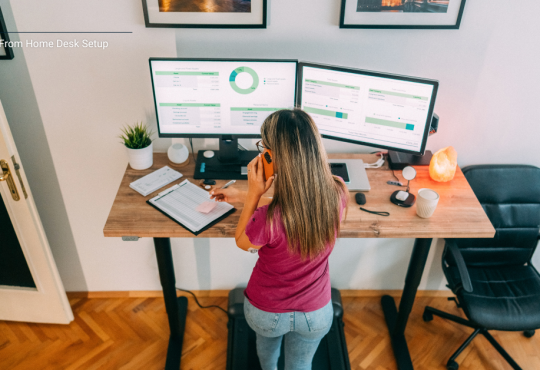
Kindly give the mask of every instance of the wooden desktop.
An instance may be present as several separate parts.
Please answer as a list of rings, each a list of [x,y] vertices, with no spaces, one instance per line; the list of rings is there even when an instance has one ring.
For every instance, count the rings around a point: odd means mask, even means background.
[[[399,370],[413,369],[405,338],[404,332],[433,238],[492,238],[495,231],[459,167],[454,179],[446,183],[439,183],[431,180],[426,166],[416,167],[417,177],[410,182],[411,193],[416,194],[420,188],[430,188],[440,193],[440,200],[434,215],[427,220],[416,216],[416,207],[402,208],[389,202],[390,194],[400,188],[386,183],[390,180],[396,180],[386,164],[378,169],[367,169],[371,191],[365,193],[367,201],[363,207],[369,210],[390,212],[390,216],[386,217],[367,213],[360,210],[354,199],[354,192],[351,192],[346,219],[342,222],[339,238],[416,238],[405,281],[405,285],[398,312],[392,297],[386,296],[382,297],[382,304],[392,340],[394,352]],[[186,179],[196,183],[200,181],[192,178],[195,166],[193,162],[183,168],[175,168],[169,161],[165,153],[155,153],[153,166],[145,171],[133,170],[128,165],[104,228],[104,237],[121,237],[130,236],[154,238],[161,282],[163,289],[171,334],[166,364],[166,369],[179,369],[185,320],[187,312],[187,299],[183,297],[176,298],[175,280],[170,243],[170,237],[193,238],[233,237],[243,204],[234,204],[238,211],[199,235],[195,236],[175,222],[145,203],[163,188],[144,198],[128,186],[131,182],[166,165],[176,169],[184,175],[177,183]],[[329,154],[330,158],[362,159],[366,163],[376,162],[378,156],[366,154]],[[237,181],[235,187],[247,190],[247,181]],[[228,181],[217,180],[217,187],[221,186]],[[396,170],[395,175],[403,182],[400,171]]]
[[[430,188],[440,193],[440,200],[434,215],[428,219],[422,219],[416,215],[416,207],[402,208],[390,203],[389,198],[392,192],[401,188],[386,184],[390,180],[395,180],[386,163],[381,169],[366,169],[371,185],[371,191],[365,193],[367,201],[364,207],[371,210],[391,212],[389,217],[376,216],[359,210],[354,199],[354,192],[351,192],[347,217],[341,227],[341,238],[452,238],[493,237],[494,229],[475,196],[467,181],[458,167],[454,180],[446,183],[438,183],[430,179],[427,167],[417,167],[417,177],[411,181],[411,192],[415,195],[420,188]],[[128,165],[104,228],[104,236],[109,237],[135,236],[142,237],[186,237],[191,238],[196,237],[172,220],[148,205],[146,201],[156,195],[161,189],[145,198],[128,186],[131,182],[166,165],[175,168],[169,161],[165,153],[155,153],[153,166],[146,170],[133,170]],[[234,204],[238,211],[213,227],[200,234],[198,238],[227,237],[234,237],[237,222],[241,212],[242,204]],[[379,158],[375,155],[363,154],[330,154],[329,158],[353,158],[362,159],[367,163],[375,162]],[[177,183],[186,178],[195,183],[201,181],[192,179],[195,165],[192,160],[189,165],[176,169],[184,175]],[[238,180],[234,187],[247,190],[247,181]],[[401,176],[400,170],[394,171],[402,182],[407,183]],[[217,180],[218,187],[226,183],[226,180]]]

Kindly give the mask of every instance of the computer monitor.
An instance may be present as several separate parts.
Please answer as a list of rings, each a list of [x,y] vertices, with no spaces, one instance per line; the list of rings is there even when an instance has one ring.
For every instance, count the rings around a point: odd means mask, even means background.
[[[355,69],[307,63],[299,63],[298,105],[312,116],[322,136],[326,138],[418,155],[424,154],[427,139],[429,132],[439,81]]]
[[[219,149],[213,158],[205,158],[201,150],[198,155],[194,179],[247,179],[246,165],[259,153],[256,151],[238,151],[238,138],[260,138],[260,128],[265,118],[275,111],[295,107],[298,60],[226,59],[191,59],[149,58],[159,137],[219,138]]]
[[[266,117],[275,111],[294,107],[296,100],[296,86],[297,60],[215,59],[180,59],[150,58],[150,65],[157,118],[159,137],[167,137],[216,138],[225,135],[235,138],[260,138],[260,127]]]

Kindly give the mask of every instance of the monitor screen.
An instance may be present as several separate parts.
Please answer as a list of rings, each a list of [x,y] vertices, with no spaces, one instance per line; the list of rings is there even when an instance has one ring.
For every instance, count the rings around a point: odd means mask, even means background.
[[[224,60],[161,59],[151,58],[150,65],[159,133],[160,137],[217,137],[221,135],[234,135],[238,137],[259,137],[260,127],[266,117],[276,110],[292,108],[296,100],[296,84],[297,60]]]
[[[299,104],[315,121],[323,137],[415,154],[424,154],[438,86],[438,81],[330,66],[301,63],[299,70]]]

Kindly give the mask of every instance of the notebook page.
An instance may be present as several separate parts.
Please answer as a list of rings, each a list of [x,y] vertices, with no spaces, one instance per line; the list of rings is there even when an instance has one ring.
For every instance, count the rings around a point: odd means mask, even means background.
[[[169,193],[163,196],[158,196],[150,201],[176,220],[194,231],[198,231],[203,228],[235,207],[225,202],[219,202],[213,210],[206,214],[196,211],[197,207],[204,202],[210,200],[209,193],[186,180],[180,183],[176,189]]]

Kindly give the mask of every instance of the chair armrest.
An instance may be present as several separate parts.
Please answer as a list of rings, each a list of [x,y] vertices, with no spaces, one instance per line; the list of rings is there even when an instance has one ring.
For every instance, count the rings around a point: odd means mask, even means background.
[[[469,274],[468,275],[468,270],[460,250],[457,245],[453,239],[446,239],[446,245],[451,253],[457,265],[464,291],[471,293],[473,289]]]

